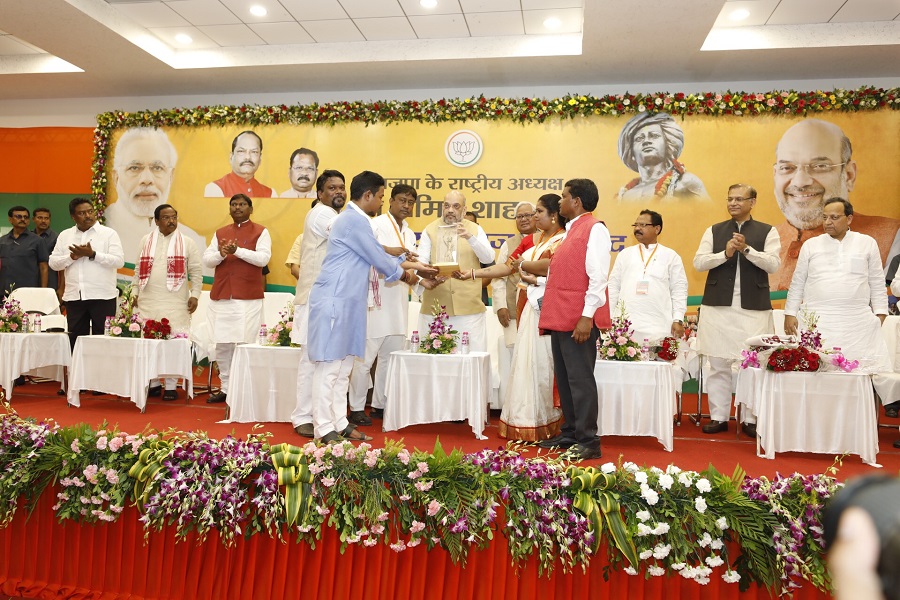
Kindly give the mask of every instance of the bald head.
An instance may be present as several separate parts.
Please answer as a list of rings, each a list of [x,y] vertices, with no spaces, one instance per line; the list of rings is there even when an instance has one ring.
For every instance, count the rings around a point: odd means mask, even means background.
[[[442,218],[445,224],[455,224],[460,222],[463,218],[466,212],[466,198],[461,192],[455,191],[451,191],[444,198],[442,209]]]
[[[780,208],[789,222],[800,230],[814,229],[822,225],[824,202],[831,197],[847,198],[855,183],[856,175],[856,165],[852,158],[852,149],[850,141],[838,125],[817,119],[807,119],[790,127],[783,135],[776,148],[776,161],[774,167],[775,195]]]

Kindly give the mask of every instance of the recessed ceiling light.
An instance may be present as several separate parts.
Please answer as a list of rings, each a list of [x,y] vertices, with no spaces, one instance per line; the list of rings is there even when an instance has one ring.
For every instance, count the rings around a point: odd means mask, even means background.
[[[181,44],[191,44],[193,40],[189,35],[182,33],[175,35],[175,41]]]
[[[548,29],[557,29],[561,26],[561,22],[559,18],[555,17],[549,17],[543,21],[543,25]]]
[[[434,8],[437,6],[438,2],[437,0],[420,0],[420,4],[423,8],[430,9]]]
[[[750,15],[750,11],[746,9],[736,9],[729,14],[729,19],[733,21],[741,21],[747,19]]]
[[[251,14],[255,16],[260,17],[266,16],[268,12],[266,8],[260,5],[252,5],[249,10]]]

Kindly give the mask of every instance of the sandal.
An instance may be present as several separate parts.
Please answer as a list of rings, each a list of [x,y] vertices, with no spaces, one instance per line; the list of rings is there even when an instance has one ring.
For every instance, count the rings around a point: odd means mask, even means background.
[[[339,434],[344,438],[348,440],[355,441],[369,441],[373,439],[372,437],[365,434],[357,429],[355,425],[350,424]]]

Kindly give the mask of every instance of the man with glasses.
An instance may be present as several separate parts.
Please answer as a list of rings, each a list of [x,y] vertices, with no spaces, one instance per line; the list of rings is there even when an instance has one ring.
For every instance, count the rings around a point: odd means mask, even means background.
[[[852,158],[852,147],[849,139],[837,125],[816,119],[807,119],[790,127],[783,135],[776,148],[776,161],[773,169],[775,197],[786,221],[776,227],[781,240],[781,266],[770,278],[773,290],[788,290],[802,245],[809,239],[823,234],[823,209],[825,201],[831,198],[848,198],[854,187],[857,175],[857,164]],[[854,230],[872,236],[877,241],[883,268],[900,250],[900,220],[886,217],[861,215],[857,213],[854,217]]]
[[[118,292],[116,285],[116,271],[124,265],[123,249],[118,234],[112,229],[98,223],[96,213],[91,202],[84,198],[74,198],[69,205],[69,212],[76,225],[61,232],[49,260],[49,267],[57,271],[65,271],[65,288],[62,299],[66,304],[67,324],[72,348],[78,336],[91,334],[102,334],[106,318],[115,315]]]
[[[638,339],[658,340],[671,335],[680,340],[684,334],[683,318],[686,310],[688,284],[682,259],[675,251],[657,242],[663,228],[662,215],[650,210],[642,210],[633,225],[634,236],[638,243],[620,252],[611,271],[608,287],[611,307],[613,311],[621,299],[634,328],[634,336]]]
[[[0,299],[9,294],[13,288],[34,287],[47,287],[48,279],[48,251],[41,238],[27,229],[30,221],[30,212],[25,206],[14,206],[7,211],[12,230],[0,238]]]
[[[263,145],[262,139],[254,132],[248,130],[240,133],[234,138],[231,147],[230,162],[232,171],[219,179],[210,183],[205,188],[204,197],[231,197],[237,194],[243,194],[251,198],[258,197],[267,198],[276,197],[274,190],[256,180],[255,175],[261,164]]]
[[[851,223],[855,223],[853,208],[849,201],[839,198],[826,200],[823,213],[825,235],[815,237],[802,246],[785,304],[784,329],[788,335],[799,335],[798,313],[802,302],[817,318],[817,329],[826,348],[839,347],[847,359],[860,361],[859,372],[880,373],[893,371],[886,344],[881,332],[881,326],[888,313],[886,294],[880,256],[874,239],[867,235],[850,230]]]
[[[317,153],[310,149],[303,147],[295,150],[290,157],[288,174],[292,187],[281,194],[280,198],[305,198],[314,199],[318,196],[314,187],[318,176],[319,159]]]
[[[778,269],[780,241],[775,227],[752,219],[751,214],[757,198],[756,190],[747,184],[735,184],[729,187],[726,206],[731,218],[707,228],[693,260],[694,269],[708,272],[699,316],[697,352],[709,360],[710,372],[707,378],[708,398],[711,420],[702,429],[704,433],[710,434],[727,431],[734,385],[734,375],[746,338],[775,332],[767,276]],[[744,434],[756,438],[755,415],[745,415]]]
[[[492,280],[492,306],[501,325],[504,329],[504,341],[511,360],[517,330],[516,317],[517,294],[520,275],[517,270],[509,276]],[[532,235],[535,231],[534,214],[536,209],[535,204],[528,202],[518,202],[515,211],[515,222],[517,233],[503,242],[500,248],[497,264],[506,264],[512,252],[516,250],[525,236]]]

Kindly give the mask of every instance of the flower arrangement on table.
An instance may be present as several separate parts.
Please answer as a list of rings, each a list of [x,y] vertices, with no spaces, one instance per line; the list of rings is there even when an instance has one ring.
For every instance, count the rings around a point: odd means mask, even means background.
[[[133,293],[133,285],[129,285],[121,290],[121,295],[116,315],[110,319],[109,335],[113,337],[118,337],[137,338],[142,337],[144,325],[144,320],[139,314],[136,309],[137,296]]]
[[[25,314],[19,301],[8,297],[3,302],[0,312],[0,332],[6,333],[13,332],[21,332],[23,329],[23,322]]]
[[[172,336],[172,329],[169,321],[167,318],[163,318],[159,321],[150,319],[145,321],[143,325],[143,337],[150,339],[170,339]]]
[[[268,329],[267,334],[267,345],[287,347],[290,346],[296,347],[300,345],[291,342],[291,336],[294,318],[294,305],[292,301],[288,301],[283,310],[278,312],[280,319],[276,324]]]
[[[612,569],[646,577],[678,574],[705,586],[714,577],[747,586],[756,581],[774,591],[789,592],[805,580],[822,589],[828,589],[819,511],[838,486],[831,469],[824,475],[751,478],[738,467],[729,478],[711,467],[699,473],[670,465],[664,469],[619,462],[585,468],[567,463],[563,457],[524,457],[518,445],[475,453],[445,452],[438,441],[431,452],[407,449],[391,440],[382,448],[346,442],[330,445],[268,445],[266,433],[215,440],[200,432],[143,432],[134,436],[102,425],[96,432],[86,425],[67,427],[21,419],[7,404],[8,413],[0,416],[0,526],[8,526],[20,508],[33,509],[42,493],[55,494],[54,512],[59,520],[89,523],[136,517],[135,503],[146,533],[173,526],[178,540],[192,532],[200,542],[212,531],[229,548],[243,536],[263,534],[285,541],[298,538],[314,546],[326,526],[338,530],[342,545],[389,545],[396,553],[418,545],[444,548],[455,562],[464,562],[470,550],[487,546],[495,534],[505,536],[513,563],[521,566],[534,556],[542,574],[559,567],[567,572],[578,566],[586,569],[596,552],[605,551]]]
[[[615,310],[615,315],[611,320],[611,328],[605,332],[601,332],[601,336],[598,342],[598,357],[605,360],[620,361],[642,361],[641,346],[633,337],[633,331],[624,306],[624,302],[619,301]]]
[[[449,316],[446,311],[446,307],[435,302],[432,311],[434,317],[429,327],[429,332],[420,340],[420,349],[423,353],[432,354],[450,354],[456,351],[458,341],[457,337],[458,333],[448,322]]]
[[[762,368],[777,372],[814,372],[827,369],[829,352],[822,348],[821,334],[817,329],[818,316],[810,311],[804,311],[801,315],[802,322],[799,336],[761,335],[748,340],[749,350],[742,351],[742,368]],[[841,364],[851,370],[857,365],[851,365],[844,359]],[[840,368],[837,362],[835,367]]]

